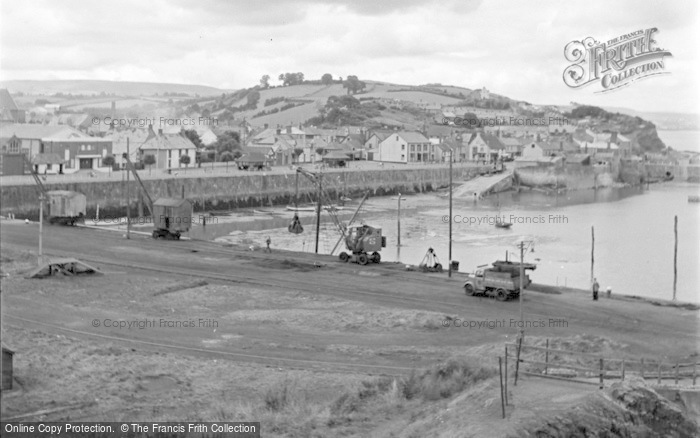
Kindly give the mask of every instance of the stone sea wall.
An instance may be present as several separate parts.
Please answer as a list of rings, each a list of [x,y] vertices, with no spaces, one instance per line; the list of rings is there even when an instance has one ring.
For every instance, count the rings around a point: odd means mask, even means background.
[[[192,202],[195,211],[222,211],[237,208],[282,205],[294,202],[297,178],[295,173],[281,174],[252,172],[242,175],[207,177],[188,177],[159,180],[145,180],[144,184],[152,199],[163,197],[181,197],[182,193]],[[323,188],[332,197],[340,195],[358,197],[368,190],[374,196],[393,194],[432,191],[449,183],[449,168],[445,166],[426,166],[425,168],[364,170],[360,171],[326,171],[323,175]],[[94,217],[98,204],[101,216],[123,217],[126,213],[127,186],[125,182],[106,181],[45,184],[47,190],[68,190],[83,193],[87,198],[87,217]],[[1,191],[0,214],[14,213],[17,218],[38,218],[38,191],[35,185],[3,185]],[[316,199],[316,188],[308,179],[300,175],[298,179],[299,195],[298,203],[303,204]],[[455,183],[473,178],[479,174],[481,168],[456,165],[453,170],[453,179]],[[132,215],[144,213],[143,203],[138,199],[142,192],[132,179],[130,189]]]

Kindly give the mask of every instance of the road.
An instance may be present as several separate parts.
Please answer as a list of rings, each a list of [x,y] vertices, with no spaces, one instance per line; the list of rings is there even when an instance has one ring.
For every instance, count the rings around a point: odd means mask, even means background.
[[[106,271],[109,282],[121,282],[119,272],[174,277],[186,281],[197,278],[216,283],[250,287],[263,290],[296,291],[366,305],[374,309],[396,309],[434,313],[434,327],[416,332],[373,332],[360,336],[354,331],[312,332],[265,324],[234,324],[220,330],[243,339],[237,343],[219,343],[215,348],[203,347],[203,338],[212,336],[198,331],[184,332],[174,338],[171,331],[157,329],[133,331],[91,327],[90,322],[96,318],[116,318],[114,310],[107,305],[93,302],[81,306],[64,302],[58,296],[36,301],[21,294],[3,293],[2,320],[17,326],[64,334],[80,338],[108,339],[138,348],[177,351],[184,354],[216,356],[231,360],[310,369],[330,369],[375,374],[403,374],[414,368],[433,364],[436,358],[402,354],[381,354],[362,356],[338,353],[324,347],[346,345],[378,351],[384,348],[406,349],[438,347],[457,352],[487,344],[498,344],[514,338],[518,328],[508,326],[510,322],[519,320],[519,303],[465,296],[461,288],[463,273],[450,279],[446,274],[427,274],[406,271],[400,264],[361,265],[340,263],[336,257],[280,251],[269,254],[202,241],[157,241],[148,237],[134,235],[130,241],[115,232],[76,227],[46,226],[43,241],[44,252],[49,255],[77,257]],[[522,306],[526,321],[565,321],[567,326],[551,326],[526,331],[526,336],[565,337],[580,335],[599,336],[627,345],[625,355],[676,358],[681,359],[696,349],[699,342],[697,311],[678,308],[653,306],[647,303],[612,300],[591,301],[587,294],[566,293],[559,295],[526,291]],[[38,243],[38,224],[3,221],[0,234],[3,246],[35,251]],[[497,329],[456,327],[459,321],[504,321],[506,327]],[[137,315],[149,317],[149,308],[142,308]],[[299,341],[312,348],[297,349]],[[65,279],[66,288],[70,288],[71,279]],[[25,280],[39,284],[41,280]],[[441,327],[445,320],[450,327]]]

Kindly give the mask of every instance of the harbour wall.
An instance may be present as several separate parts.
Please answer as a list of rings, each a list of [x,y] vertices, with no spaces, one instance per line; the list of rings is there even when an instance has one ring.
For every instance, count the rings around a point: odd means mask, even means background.
[[[238,175],[172,178],[160,180],[143,180],[144,185],[153,200],[162,197],[184,197],[192,202],[195,211],[224,211],[239,208],[264,207],[294,203],[297,184],[299,196],[297,200],[298,204],[305,204],[317,199],[317,187],[305,177],[292,172],[286,173],[251,173]],[[333,199],[341,195],[357,198],[369,190],[371,196],[432,191],[448,185],[450,178],[449,166],[427,166],[423,168],[360,170],[355,171],[339,170],[324,171],[322,178],[322,189]],[[127,183],[115,181],[92,181],[88,182],[65,182],[45,184],[46,190],[68,190],[83,193],[87,199],[87,217],[94,217],[99,204],[100,216],[122,217],[126,215]],[[1,189],[0,215],[12,213],[18,218],[37,219],[39,215],[38,188],[34,185],[3,185]],[[142,191],[133,179],[129,185],[131,216],[142,216],[145,212]],[[488,167],[454,165],[452,178],[455,183],[471,179],[485,171]]]
[[[514,172],[514,184],[532,187],[577,190],[612,186],[616,183],[640,184],[657,181],[672,175],[676,181],[700,182],[700,165],[683,165],[661,164],[618,162],[611,165],[593,166],[568,165],[564,166],[534,166],[517,168]]]

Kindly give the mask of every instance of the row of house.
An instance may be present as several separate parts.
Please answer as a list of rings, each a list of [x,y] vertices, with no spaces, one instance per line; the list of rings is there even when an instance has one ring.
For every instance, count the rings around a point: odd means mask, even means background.
[[[34,166],[34,170],[40,173],[73,173],[82,169],[87,170],[109,170],[102,162],[103,158],[112,155],[112,140],[89,136],[69,126],[50,126],[31,124],[13,124],[0,124],[0,154],[2,175],[23,174],[26,159]]]
[[[151,128],[118,131],[105,138],[90,136],[72,127],[63,125],[53,126],[33,124],[14,124],[0,124],[0,172],[4,175],[16,175],[25,173],[26,162],[29,162],[37,173],[60,174],[68,174],[81,171],[98,172],[107,172],[112,168],[104,163],[105,157],[112,156],[117,164],[123,164],[122,154],[129,150],[131,160],[137,162],[143,160],[146,155],[154,155],[156,168],[175,168],[187,166],[183,161],[195,163],[196,147],[189,139],[180,133],[165,133],[161,130],[155,131]],[[183,160],[182,156],[188,156],[189,160]]]

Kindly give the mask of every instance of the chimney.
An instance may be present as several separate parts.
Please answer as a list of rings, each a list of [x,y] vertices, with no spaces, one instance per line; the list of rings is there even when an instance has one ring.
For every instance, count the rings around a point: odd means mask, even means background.
[[[264,129],[268,129],[269,128],[269,124],[267,123],[264,124]]]
[[[286,128],[286,132],[287,134],[291,134],[292,132],[292,128],[291,126],[287,126]]]
[[[280,130],[279,125],[276,129],[276,134],[279,135],[281,134],[281,128]]]

